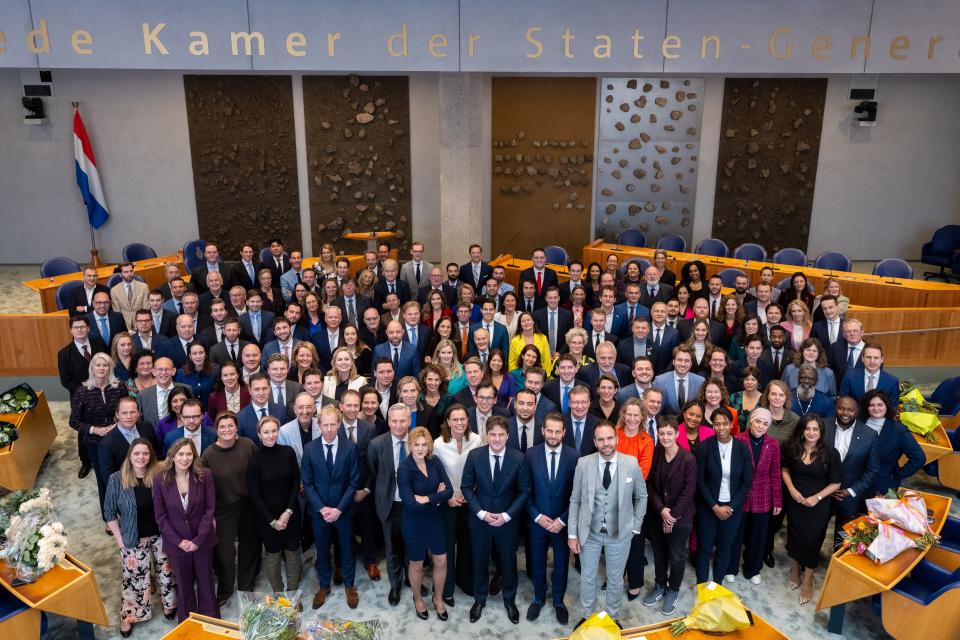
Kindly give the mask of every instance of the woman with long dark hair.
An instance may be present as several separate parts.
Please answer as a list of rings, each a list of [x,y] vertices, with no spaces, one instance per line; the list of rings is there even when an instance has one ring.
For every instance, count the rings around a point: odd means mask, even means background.
[[[218,379],[219,367],[211,362],[208,356],[207,350],[203,343],[198,340],[194,340],[187,344],[188,359],[184,366],[176,372],[175,381],[188,386],[195,397],[201,401],[202,405],[206,407],[209,396]]]
[[[904,425],[894,419],[897,406],[884,391],[877,389],[866,392],[861,401],[861,418],[873,429],[878,432],[877,446],[879,453],[879,467],[875,483],[875,493],[884,494],[890,489],[899,487],[903,480],[911,476],[922,467],[925,461],[925,455],[914,437]],[[902,466],[899,462],[906,457],[906,461]]]

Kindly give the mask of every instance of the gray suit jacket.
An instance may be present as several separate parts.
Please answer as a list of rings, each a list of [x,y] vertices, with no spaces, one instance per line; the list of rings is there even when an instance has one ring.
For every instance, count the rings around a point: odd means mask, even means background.
[[[415,266],[412,259],[401,266],[399,278],[407,283],[411,291],[411,295],[415,298],[421,287],[429,286],[429,275],[433,267],[433,265],[425,260],[421,261],[421,281],[417,284]]]
[[[298,463],[302,460],[303,451],[303,447],[298,420],[294,419],[282,425],[279,431],[278,444],[289,446],[294,450]],[[318,421],[315,417],[312,421],[312,437],[311,442],[321,437]]]
[[[138,405],[143,422],[148,422],[156,426],[159,421],[159,416],[157,404],[157,386],[154,385],[140,392],[137,398]],[[174,382],[172,387],[182,387],[191,390],[188,386],[183,384]]]
[[[393,455],[393,442],[391,433],[387,432],[376,437],[368,445],[367,456],[368,474],[366,488],[373,492],[375,509],[379,519],[383,522],[387,520],[396,495],[396,472]]]
[[[619,530],[608,532],[612,537],[620,539],[630,538],[634,532],[640,532],[646,510],[647,500],[646,483],[636,458],[617,452],[616,461],[615,483],[618,493]],[[585,543],[589,535],[593,515],[594,491],[598,481],[600,453],[594,453],[580,458],[576,468],[568,515],[568,538],[578,538],[581,544]]]

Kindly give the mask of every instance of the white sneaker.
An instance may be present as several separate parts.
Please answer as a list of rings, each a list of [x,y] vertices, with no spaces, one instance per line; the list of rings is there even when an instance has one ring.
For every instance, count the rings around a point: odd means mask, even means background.
[[[728,574],[724,576],[723,581],[723,582],[728,583],[734,583],[735,581],[735,576],[732,574]]]
[[[761,576],[758,574],[750,578],[750,582],[755,585],[757,585],[761,584]]]

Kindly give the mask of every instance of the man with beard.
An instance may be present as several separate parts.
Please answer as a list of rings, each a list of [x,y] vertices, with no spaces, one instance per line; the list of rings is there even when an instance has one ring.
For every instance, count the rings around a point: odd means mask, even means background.
[[[815,367],[805,363],[798,369],[798,385],[792,399],[792,410],[801,417],[809,413],[814,413],[826,419],[834,417],[834,405],[826,395],[815,388],[818,380],[818,373]]]
[[[835,421],[825,421],[824,442],[838,451],[842,462],[841,471],[841,487],[832,494],[832,508],[836,517],[834,539],[837,545],[840,541],[839,533],[842,529],[842,525],[852,519],[861,508],[875,479],[880,461],[877,433],[857,418],[858,412],[858,403],[850,396],[840,396],[835,403]]]

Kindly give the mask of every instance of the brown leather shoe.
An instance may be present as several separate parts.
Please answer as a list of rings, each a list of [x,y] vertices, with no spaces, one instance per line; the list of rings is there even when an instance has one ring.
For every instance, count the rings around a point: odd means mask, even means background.
[[[334,585],[341,585],[343,582],[342,572],[340,567],[335,567],[333,578]]]
[[[346,597],[347,603],[349,608],[353,609],[357,608],[359,601],[359,595],[355,587],[346,587]]]
[[[375,581],[379,581],[381,577],[378,566],[375,564],[370,564],[367,568],[367,573],[371,580]]]
[[[313,609],[317,609],[321,607],[325,602],[327,597],[330,592],[330,588],[326,587],[320,587],[316,593],[313,599],[312,606]]]

